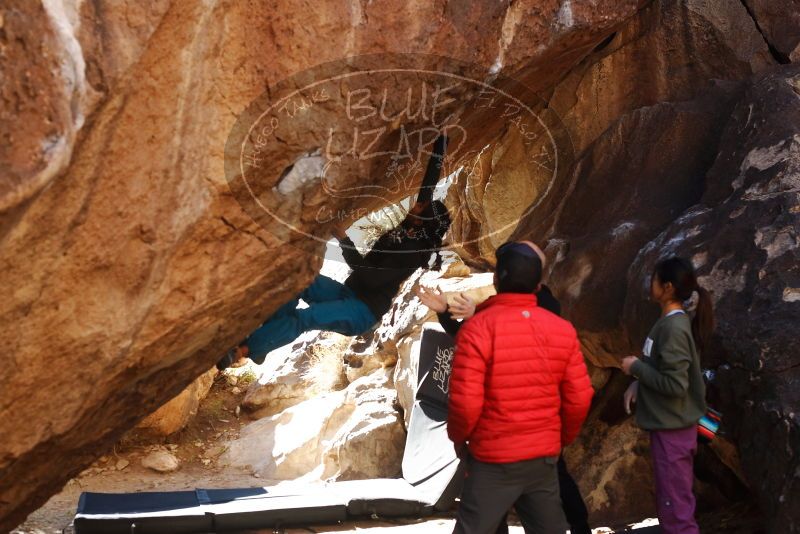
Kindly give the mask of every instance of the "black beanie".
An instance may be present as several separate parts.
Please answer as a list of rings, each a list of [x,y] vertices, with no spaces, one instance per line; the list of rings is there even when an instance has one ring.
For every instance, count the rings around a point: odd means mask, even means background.
[[[496,252],[496,262],[497,289],[499,293],[535,293],[541,281],[542,273],[542,263],[538,255],[528,246],[522,243],[511,242],[501,245]]]

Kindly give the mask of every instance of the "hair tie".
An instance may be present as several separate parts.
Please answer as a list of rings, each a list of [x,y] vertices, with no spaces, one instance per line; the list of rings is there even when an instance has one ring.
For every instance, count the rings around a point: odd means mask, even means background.
[[[693,314],[697,308],[700,298],[700,293],[698,288],[697,290],[693,290],[691,294],[688,299],[682,302],[682,306],[687,313]]]

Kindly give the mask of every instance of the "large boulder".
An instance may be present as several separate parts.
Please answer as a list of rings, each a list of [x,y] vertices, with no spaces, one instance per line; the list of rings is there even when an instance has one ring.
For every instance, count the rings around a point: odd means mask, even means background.
[[[224,146],[238,115],[271,85],[276,100],[295,84],[279,82],[314,65],[351,56],[395,51],[429,54],[434,68],[448,62],[435,58],[447,54],[472,64],[477,81],[513,71],[542,88],[555,82],[622,21],[634,14],[644,1],[537,1],[439,5],[415,0],[397,9],[378,3],[333,3],[313,10],[296,1],[269,7],[261,3],[93,1],[10,1],[0,11],[3,79],[0,164],[5,170],[0,188],[0,288],[2,292],[0,346],[7,360],[1,368],[0,531],[11,527],[110,447],[124,433],[202,374],[229,348],[310,281],[319,268],[319,254],[335,221],[314,218],[322,203],[332,212],[369,207],[408,196],[400,190],[381,200],[330,195],[313,175],[319,161],[315,154],[332,126],[350,130],[354,123],[342,113],[341,100],[316,106],[317,114],[302,114],[276,141],[259,168],[267,203],[280,217],[251,220],[225,184]],[[329,175],[340,191],[358,185],[393,185],[384,173],[389,157],[359,162]],[[504,125],[476,114],[468,125],[476,148]],[[385,82],[398,86],[392,77],[374,76],[370,104],[377,110]],[[441,110],[463,117],[469,97],[465,94]],[[401,90],[390,95],[389,109],[401,109],[407,95]],[[386,67],[384,55],[365,60],[357,68]],[[51,378],[47,390],[30,386],[43,375]],[[346,83],[340,81],[328,95],[347,95]],[[408,121],[410,130],[426,125],[428,116]],[[379,141],[384,150],[396,143],[396,135]],[[420,181],[419,169],[411,177],[410,188]],[[60,401],[54,409],[52,393],[58,392]]]
[[[346,363],[345,372],[351,382],[376,370],[390,368],[394,370],[394,383],[404,415],[404,424],[408,424],[416,393],[418,382],[420,340],[425,323],[432,322],[439,324],[436,314],[421,303],[415,293],[419,287],[436,288],[451,302],[458,295],[463,294],[479,304],[495,293],[492,273],[470,273],[470,269],[456,256],[451,253],[443,253],[444,258],[440,269],[418,270],[405,281],[380,325],[368,336],[356,338],[348,347],[344,355]]]
[[[243,408],[251,412],[251,416],[257,418],[274,415],[296,404],[321,394],[345,388],[348,384],[344,369],[343,355],[352,338],[335,333],[312,331],[304,334],[293,343],[271,352],[263,365],[253,367],[257,370],[257,379],[250,384],[242,403]]]
[[[788,340],[797,335],[790,317],[800,299],[796,274],[796,154],[791,127],[798,91],[793,70],[763,78],[741,99],[742,80],[797,57],[796,1],[536,0],[439,4],[415,0],[393,10],[381,2],[329,4],[312,11],[298,1],[267,7],[259,2],[10,0],[0,10],[0,64],[5,82],[0,90],[0,293],[0,352],[6,359],[0,367],[0,530],[8,530],[144,418],[186,388],[225,352],[314,278],[330,231],[373,209],[408,196],[420,182],[421,168],[412,165],[398,176],[393,157],[406,132],[430,127],[434,113],[384,120],[409,102],[405,88],[419,90],[439,70],[475,81],[455,89],[438,111],[460,129],[446,173],[456,179],[450,195],[453,246],[471,266],[490,267],[493,247],[505,238],[528,237],[548,246],[551,285],[579,330],[595,386],[619,387],[613,370],[621,355],[637,350],[654,310],[641,307],[643,279],[663,245],[693,256],[720,304],[720,337],[706,364],[717,368],[715,389],[748,481],[777,530],[793,528],[797,453],[795,365]],[[387,316],[389,327],[350,348],[346,377],[354,384],[376,372],[390,373],[400,350],[409,352],[425,312],[403,300]],[[490,82],[529,109],[552,139],[522,130],[518,115],[493,108],[477,82]],[[600,485],[604,464],[622,478],[641,466],[601,451],[588,479]],[[588,434],[627,436],[628,423],[605,416]],[[251,190],[236,143],[267,147],[249,155],[258,183]],[[328,85],[304,99],[281,101],[299,86],[324,77]],[[286,103],[255,131],[248,129],[271,104]],[[362,85],[338,77],[370,71]],[[713,452],[733,472],[730,450]],[[378,131],[387,134],[372,142],[357,135]],[[346,458],[330,469],[353,473]],[[404,68],[406,78],[384,72],[387,66]],[[353,88],[367,90],[353,109]],[[601,491],[590,501],[602,510]],[[368,189],[382,194],[341,194]],[[32,387],[47,376],[49,388]],[[424,155],[421,138],[412,149]]]
[[[197,413],[201,402],[208,394],[210,390],[217,372],[216,367],[200,376],[179,394],[144,419],[137,425],[137,429],[160,436],[167,436],[183,429]]]
[[[692,235],[693,211],[716,179],[710,171],[717,161],[738,147],[736,136],[725,134],[734,108],[742,101],[743,81],[779,63],[744,3],[653,1],[623,25],[553,87],[548,100],[568,130],[575,161],[547,187],[540,187],[530,207],[521,210],[506,198],[491,196],[493,182],[526,196],[540,178],[536,165],[504,167],[495,163],[516,150],[514,136],[498,137],[456,176],[447,201],[456,214],[454,232],[464,245],[459,249],[473,265],[487,267],[493,265],[492,247],[507,237],[494,231],[508,222],[498,203],[521,215],[510,237],[531,239],[543,245],[549,258],[548,283],[562,302],[566,317],[577,326],[594,387],[621,395],[625,388],[614,370],[623,356],[638,352],[647,329],[657,317],[657,309],[647,306],[642,272],[636,270],[636,286],[628,278],[644,248],[673,224],[679,224]],[[652,485],[642,439],[620,411],[621,398],[596,407],[580,439],[567,455],[578,461],[577,474],[594,517],[612,519],[632,518],[643,511],[640,496],[648,494]],[[722,451],[706,451],[700,466],[714,465],[705,482],[727,487],[726,497],[742,498],[738,464]],[[762,239],[778,248],[792,239],[785,230],[763,222]],[[746,287],[724,275],[719,267],[716,278],[731,289],[747,291]],[[777,507],[782,501],[774,486],[760,492]],[[720,237],[710,232],[699,237],[708,245]],[[617,456],[614,443],[632,456]],[[528,158],[536,156],[537,147],[526,147]],[[729,262],[728,251],[714,261]],[[619,479],[630,481],[629,487],[612,483]],[[772,152],[758,155],[769,162]],[[629,313],[630,302],[640,303]],[[762,477],[747,479],[750,486]]]
[[[577,326],[590,367],[616,368],[619,357],[636,352],[659,311],[648,299],[649,279],[657,259],[676,253],[692,259],[699,272],[700,282],[714,293],[718,325],[714,344],[703,356],[703,366],[712,370],[708,401],[724,413],[724,436],[716,447],[703,448],[697,462],[701,504],[746,498],[753,491],[766,514],[771,532],[788,532],[797,528],[797,465],[798,436],[794,414],[798,411],[793,340],[796,336],[799,228],[797,203],[798,151],[798,66],[761,73],[744,86],[715,89],[718,98],[704,106],[700,101],[653,106],[622,118],[587,149],[576,165],[574,188],[558,216],[542,222],[530,218],[529,236],[546,242],[554,260],[550,283],[561,298],[568,316]],[[629,433],[625,447],[632,456],[618,459],[611,450],[630,422],[622,413],[621,396],[627,384],[614,372],[608,374],[580,440],[566,455],[589,498],[590,512],[599,518],[610,518],[605,496],[613,496],[615,516],[632,518],[642,510],[642,501],[631,496],[648,494],[653,482],[636,457],[648,454],[637,433]],[[632,164],[632,146],[653,147],[657,135],[671,140],[633,164],[643,173],[622,194],[610,184]],[[605,489],[611,473],[629,482],[627,488]],[[610,155],[614,146],[628,154],[626,161]],[[694,143],[688,144],[689,134],[674,135],[673,131],[691,128]],[[620,136],[618,142],[609,142],[608,136]],[[602,209],[591,211],[587,207],[600,204]],[[671,120],[658,119],[665,111]]]
[[[700,275],[699,282],[713,293],[717,326],[713,345],[703,356],[704,364],[717,372],[710,388],[711,401],[724,412],[724,428],[739,447],[743,470],[769,522],[771,532],[791,532],[800,528],[800,453],[800,429],[796,415],[800,410],[800,371],[796,348],[800,310],[800,124],[800,66],[792,65],[761,75],[751,83],[731,113],[719,144],[719,155],[708,173],[706,191],[699,203],[689,208],[641,251],[628,272],[628,296],[625,306],[626,323],[637,326],[633,331],[640,336],[645,327],[639,320],[643,313],[646,281],[656,261],[667,254],[679,254],[692,259]]]
[[[397,397],[391,383],[391,372],[379,370],[354,382],[345,389],[321,395],[295,405],[273,416],[264,418],[249,424],[243,429],[239,438],[231,442],[220,460],[220,464],[244,469],[271,480],[315,479],[338,480],[392,477],[399,475],[405,437],[402,421],[395,406]]]
[[[448,193],[447,203],[455,217],[451,237],[468,263],[485,268],[493,264],[493,249],[509,236],[553,240],[552,256],[559,257],[558,238],[575,247],[574,236],[598,241],[600,250],[609,245],[615,249],[633,233],[657,234],[669,220],[699,198],[699,179],[716,156],[713,144],[725,119],[733,83],[776,64],[745,7],[739,2],[682,1],[657,0],[650,3],[594,49],[558,83],[547,89],[548,101],[556,122],[547,122],[548,133],[558,138],[557,152],[548,159],[540,156],[551,149],[538,143],[521,145],[515,128],[493,138],[474,159],[464,164]],[[573,263],[575,280],[589,273],[586,263]],[[643,206],[660,208],[661,213],[653,216],[641,210]],[[595,272],[590,277],[602,284],[609,276]],[[586,309],[597,310],[597,301],[586,302]],[[633,228],[640,220],[652,229]],[[638,250],[635,244],[625,253],[631,257]],[[672,188],[668,194],[650,187]],[[618,290],[610,301],[621,302]],[[638,198],[650,193],[651,199]]]
[[[796,0],[744,0],[744,3],[770,46],[770,50],[777,61],[781,63],[798,62],[800,58],[800,13],[800,3]]]
[[[400,337],[393,345],[397,355],[394,370],[394,384],[404,416],[404,424],[408,426],[419,383],[419,369],[421,338],[427,322],[431,328],[440,328],[435,314],[426,313],[409,332]],[[477,273],[463,277],[451,277],[437,278],[433,276],[424,277],[419,283],[429,287],[436,287],[445,294],[449,301],[457,295],[462,294],[479,303],[495,293],[491,273]],[[416,286],[411,286],[399,295],[398,299],[405,302],[406,307],[412,309],[421,309],[422,313],[429,312],[410,291]]]

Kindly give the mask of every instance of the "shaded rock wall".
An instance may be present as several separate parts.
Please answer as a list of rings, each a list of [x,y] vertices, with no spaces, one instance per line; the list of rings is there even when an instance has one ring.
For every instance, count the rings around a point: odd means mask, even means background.
[[[641,313],[641,301],[630,297],[642,292],[643,282],[657,256],[665,250],[692,258],[699,271],[700,283],[712,289],[718,322],[714,346],[704,354],[704,363],[718,372],[709,394],[726,415],[726,430],[738,445],[745,474],[775,532],[795,532],[800,526],[796,503],[800,502],[798,420],[800,373],[795,349],[800,303],[800,219],[800,66],[792,65],[760,75],[748,87],[730,115],[720,141],[719,155],[707,175],[707,188],[702,198],[642,249],[628,274],[629,290],[624,312],[629,324]]]
[[[796,316],[797,222],[793,129],[798,94],[792,66],[775,71],[787,59],[800,26],[792,22],[797,9],[786,9],[784,18],[776,16],[780,3],[737,2],[721,3],[687,1],[650,3],[552,88],[548,100],[568,127],[576,162],[547,195],[535,197],[536,209],[524,215],[510,237],[532,239],[546,246],[550,262],[549,284],[562,300],[567,315],[578,327],[595,387],[604,387],[578,445],[567,452],[567,459],[586,495],[595,520],[633,518],[644,511],[641,497],[653,491],[642,434],[631,426],[618,401],[629,381],[614,370],[621,356],[637,352],[658,311],[647,300],[647,278],[658,256],[671,252],[690,256],[717,300],[718,344],[704,355],[704,365],[717,371],[709,399],[727,415],[720,447],[703,449],[698,468],[701,504],[746,498],[748,486],[755,492],[774,532],[788,532],[796,528],[795,466],[797,451],[793,418],[799,406],[791,387],[796,359],[784,339],[798,330],[786,322],[792,313]],[[498,138],[458,176],[447,202],[458,213],[452,235],[456,242],[474,241],[456,248],[476,267],[493,264],[493,248],[508,236],[492,233],[516,207],[505,198],[492,195],[493,186],[501,184],[524,196],[540,178],[535,166],[509,171],[496,164],[502,155],[517,151],[513,138]],[[741,469],[730,442],[737,443],[745,468]],[[780,443],[781,454],[771,451],[767,443]],[[749,178],[749,194],[738,193]],[[620,447],[632,455],[619,455]]]
[[[769,44],[771,53],[779,63],[797,62],[800,58],[800,30],[800,3],[796,0],[744,0],[744,4],[757,23],[759,30]]]

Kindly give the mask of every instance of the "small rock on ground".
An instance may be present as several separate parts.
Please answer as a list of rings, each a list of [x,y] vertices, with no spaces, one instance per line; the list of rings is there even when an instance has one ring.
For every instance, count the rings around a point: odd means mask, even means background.
[[[167,451],[161,450],[150,453],[141,460],[143,466],[152,470],[165,473],[177,470],[179,466],[179,461],[173,454]]]

